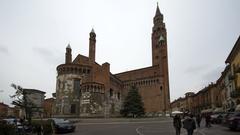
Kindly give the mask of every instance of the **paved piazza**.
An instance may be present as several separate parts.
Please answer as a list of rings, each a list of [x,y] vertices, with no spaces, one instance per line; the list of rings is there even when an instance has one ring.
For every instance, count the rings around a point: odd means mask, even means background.
[[[159,118],[157,119],[142,119],[138,120],[120,119],[94,120],[83,120],[76,124],[77,127],[75,132],[74,133],[70,133],[67,135],[175,135],[175,131],[172,125],[172,119],[170,118]],[[202,127],[196,129],[194,135],[239,135],[240,133],[239,131],[237,132],[230,131],[229,129],[220,125],[214,125],[210,128],[206,128],[203,126],[205,122],[202,122]],[[187,135],[186,131],[182,128],[181,135]]]

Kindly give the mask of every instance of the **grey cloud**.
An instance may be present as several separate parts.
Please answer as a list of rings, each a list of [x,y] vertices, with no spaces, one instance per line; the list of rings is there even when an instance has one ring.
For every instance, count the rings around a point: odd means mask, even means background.
[[[32,49],[37,53],[43,56],[52,57],[53,55],[53,53],[49,50],[45,48],[35,47]]]
[[[194,66],[190,67],[184,71],[186,72],[184,73],[191,74],[195,74],[201,72],[207,68],[209,66],[205,65],[197,65],[199,66]]]
[[[220,77],[222,70],[223,72],[224,67],[219,67],[221,66],[217,67],[205,73],[207,74],[203,75],[203,79],[208,82],[211,83],[209,82],[213,82],[218,81],[216,80]]]
[[[53,51],[48,48],[37,47],[33,47],[35,48],[32,48],[34,52],[38,54],[43,60],[50,64],[57,64],[59,62],[59,58],[61,54],[57,53],[55,52],[57,51]]]
[[[8,48],[4,46],[0,46],[0,53],[7,54],[9,53]]]

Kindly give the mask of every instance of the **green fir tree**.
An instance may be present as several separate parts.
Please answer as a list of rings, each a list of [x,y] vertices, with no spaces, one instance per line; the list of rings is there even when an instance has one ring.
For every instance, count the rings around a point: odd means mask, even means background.
[[[138,88],[136,86],[132,86],[129,91],[127,96],[124,101],[123,106],[120,113],[121,113],[122,116],[127,117],[141,117],[145,114],[142,100],[140,94],[138,92]]]

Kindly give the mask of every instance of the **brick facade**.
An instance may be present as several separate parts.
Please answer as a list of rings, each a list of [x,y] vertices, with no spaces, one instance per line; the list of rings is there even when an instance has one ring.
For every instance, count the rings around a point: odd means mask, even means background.
[[[49,118],[53,116],[54,108],[55,106],[54,105],[55,99],[53,98],[47,98],[49,99],[45,99],[43,103],[43,117],[45,117]]]
[[[72,61],[71,49],[70,45],[66,48],[65,63],[58,66],[56,71],[58,72],[56,86],[56,109],[55,116],[74,117],[100,117],[104,116],[106,117],[119,115],[122,103],[128,92],[129,88],[133,85],[137,86],[142,97],[146,114],[156,115],[160,113],[164,113],[170,109],[170,101],[169,84],[168,67],[167,44],[167,35],[165,25],[163,21],[163,17],[158,6],[153,20],[154,24],[152,31],[152,66],[116,74],[112,74],[110,71],[110,63],[105,63],[101,65],[95,62],[96,40],[96,33],[92,30],[89,36],[89,58],[80,54]]]

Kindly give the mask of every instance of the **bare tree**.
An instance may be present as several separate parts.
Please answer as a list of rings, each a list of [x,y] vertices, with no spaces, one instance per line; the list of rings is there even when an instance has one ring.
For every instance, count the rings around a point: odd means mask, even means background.
[[[33,109],[34,105],[31,101],[31,100],[28,99],[27,94],[30,94],[28,93],[27,93],[25,89],[20,86],[15,84],[11,84],[11,88],[12,86],[16,91],[14,95],[10,96],[10,97],[14,99],[12,102],[12,104],[19,107],[24,110],[26,118],[27,119],[30,124],[31,122],[32,114],[33,112],[32,107]]]

